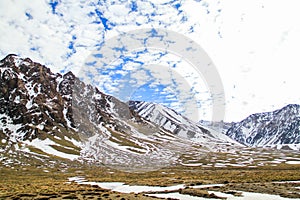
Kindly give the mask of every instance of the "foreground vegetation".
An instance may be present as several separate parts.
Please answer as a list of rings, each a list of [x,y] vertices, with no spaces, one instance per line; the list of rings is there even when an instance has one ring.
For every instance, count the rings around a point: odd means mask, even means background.
[[[132,185],[171,186],[169,185],[184,184],[188,186],[215,183],[223,183],[224,186],[210,188],[210,190],[214,190],[226,192],[235,190],[275,194],[292,198],[300,198],[299,190],[296,186],[300,187],[300,183],[289,183],[285,184],[275,183],[279,181],[300,181],[300,165],[290,165],[282,164],[277,166],[254,168],[213,168],[193,167],[173,166],[154,171],[142,172],[138,173],[121,171],[102,166],[92,166],[70,163],[69,166],[66,160],[62,166],[61,162],[50,167],[39,165],[6,167],[1,165],[0,170],[0,199],[155,199],[144,194],[125,194],[114,192],[94,186],[86,185],[82,185],[72,182],[68,182],[68,178],[76,176],[84,177],[87,181],[104,182],[123,182]],[[197,194],[202,193],[196,190],[187,189],[181,193]]]

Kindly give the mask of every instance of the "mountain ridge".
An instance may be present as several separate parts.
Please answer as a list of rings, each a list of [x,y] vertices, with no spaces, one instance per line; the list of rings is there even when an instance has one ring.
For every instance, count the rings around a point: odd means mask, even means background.
[[[129,163],[130,167],[141,168],[141,166],[153,168],[153,164],[159,167],[176,163],[189,162],[188,160],[181,160],[181,156],[187,151],[198,157],[204,156],[206,152],[215,151],[228,147],[232,143],[217,137],[210,131],[198,125],[194,125],[198,130],[188,137],[161,126],[157,121],[150,120],[136,112],[125,103],[112,96],[104,94],[95,87],[82,83],[71,71],[63,75],[53,73],[46,67],[27,58],[23,59],[15,55],[7,55],[0,63],[0,81],[1,86],[0,95],[0,122],[1,128],[0,132],[1,140],[5,142],[0,145],[5,149],[13,148],[17,151],[29,153],[36,155],[49,157],[56,156],[73,160],[103,165],[110,165],[123,167],[125,163]],[[177,118],[184,119],[187,123],[191,123],[188,119],[165,107],[163,115],[168,114],[168,123],[180,125]]]
[[[188,119],[187,117],[183,116],[172,109],[170,109],[162,105],[154,103],[141,101],[129,101],[129,107],[139,114],[140,116],[149,121],[154,123],[168,131],[169,131],[176,135],[196,141],[199,140],[205,140],[211,138],[213,138],[221,143],[225,141],[232,143],[235,143],[235,141],[231,140],[224,135],[219,133],[200,124]],[[198,134],[200,133],[204,133],[204,135]],[[209,143],[209,140],[205,141]],[[205,136],[209,136],[208,138]]]
[[[300,144],[300,105],[296,104],[290,104],[274,111],[267,112],[261,113],[257,113],[250,115],[246,118],[240,122],[233,123],[233,125],[227,130],[226,135],[236,140],[245,145],[255,147],[272,146],[290,144]]]
[[[112,123],[115,128],[121,129],[119,124],[112,122],[112,115],[124,120],[147,121],[154,126],[152,130],[153,133],[161,128],[181,137],[189,139],[204,140],[206,136],[216,139],[220,137],[228,141],[228,138],[224,138],[223,134],[211,134],[219,131],[211,131],[215,129],[209,122],[195,123],[171,109],[158,104],[140,101],[130,101],[126,103],[120,101],[114,97],[101,92],[95,87],[85,84],[78,79],[72,72],[68,72],[63,75],[52,73],[49,68],[34,62],[28,58],[23,59],[14,54],[10,54],[1,61],[1,87],[0,94],[2,97],[0,101],[1,105],[0,112],[1,115],[2,135],[7,131],[7,123],[14,126],[25,122],[25,126],[15,127],[21,134],[14,133],[15,136],[35,138],[35,134],[44,130],[50,132],[44,125],[46,124],[54,127],[54,123],[61,125],[57,127],[73,132],[79,140],[82,137],[87,138],[93,135],[93,132],[97,132],[96,124],[103,123]],[[280,109],[269,112],[252,114],[248,117],[240,122],[227,123],[223,125],[220,121],[216,127],[223,127],[223,133],[238,142],[247,146],[260,147],[281,144],[296,144],[300,143],[299,134],[299,105],[295,104],[290,104]],[[266,132],[270,137],[274,137],[276,128],[272,127],[272,123],[279,124],[283,127],[281,131],[289,128],[288,118],[294,121],[290,124],[294,132],[298,130],[293,136],[281,134],[281,139],[279,139],[265,138],[265,141],[256,142],[263,137],[261,132]],[[6,112],[11,118],[4,116]],[[85,134],[77,134],[78,131]],[[77,128],[76,123],[80,125]],[[254,124],[252,128],[250,124]],[[245,129],[249,129],[247,133]],[[283,112],[286,110],[290,112]],[[92,126],[90,122],[94,123]]]

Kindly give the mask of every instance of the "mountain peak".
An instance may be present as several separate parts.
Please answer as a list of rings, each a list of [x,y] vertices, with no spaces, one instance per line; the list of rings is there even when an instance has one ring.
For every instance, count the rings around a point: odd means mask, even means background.
[[[62,76],[66,79],[70,79],[69,80],[75,79],[76,76],[70,71],[66,73]]]
[[[236,123],[230,128],[228,130],[226,134],[227,135],[245,145],[250,146],[258,147],[275,145],[288,144],[300,144],[300,105],[294,104],[290,104],[280,109],[276,110],[272,112],[259,113],[253,114],[248,117],[240,122]]]
[[[2,63],[10,64],[8,63],[13,64],[15,65],[9,65],[12,66],[19,67],[20,64],[24,64],[29,65],[33,63],[33,61],[29,58],[22,58],[15,54],[10,54],[8,55],[3,59],[0,61]]]
[[[287,110],[285,109],[294,110],[299,110],[300,109],[300,105],[298,104],[289,104],[287,105],[281,109],[278,110]]]
[[[14,54],[8,54],[6,57],[1,60],[1,62],[8,61],[6,62],[13,60],[11,59],[19,58],[18,55]]]

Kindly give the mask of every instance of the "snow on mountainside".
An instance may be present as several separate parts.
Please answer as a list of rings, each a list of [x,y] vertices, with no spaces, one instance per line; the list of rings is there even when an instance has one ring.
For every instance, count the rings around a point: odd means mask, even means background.
[[[59,163],[63,166],[87,163],[106,166],[124,170],[152,170],[171,165],[214,167],[252,167],[278,164],[282,162],[291,163],[298,163],[300,158],[296,151],[277,151],[260,148],[255,149],[242,146],[225,135],[205,126],[190,120],[173,110],[157,104],[136,101],[132,101],[127,104],[101,92],[95,87],[83,83],[70,72],[63,75],[53,73],[46,67],[27,58],[23,59],[15,55],[9,55],[0,62],[0,163],[5,166],[21,165],[25,166],[34,163],[35,166],[48,165]],[[298,106],[292,105],[288,110],[275,112],[279,119],[289,119],[297,122],[299,110]],[[291,131],[299,125],[297,123],[287,126]]]
[[[280,147],[284,146],[288,146],[293,149],[297,147],[300,143],[300,105],[291,104],[286,106],[281,109],[271,112],[253,114],[248,117],[242,121],[237,123],[234,123],[230,129],[225,134],[237,141],[248,146],[256,147],[271,146],[276,146]]]
[[[174,111],[158,105],[133,104],[137,106],[142,105],[137,112],[133,111],[132,102],[130,107],[112,96],[106,95],[93,86],[84,84],[70,72],[63,75],[53,73],[46,67],[27,58],[23,59],[15,55],[9,55],[0,62],[0,147],[3,151],[28,153],[35,156],[50,157],[54,156],[93,163],[131,168],[150,168],[159,167],[176,163],[189,163],[189,159],[182,155],[187,153],[190,158],[199,158],[208,152],[221,151],[231,146],[227,137],[199,126]]]
[[[162,105],[158,104],[138,101],[129,101],[130,108],[137,112],[140,116],[149,121],[158,125],[166,130],[171,132],[176,135],[183,138],[187,138],[196,141],[206,141],[206,143],[210,142],[219,143],[226,142],[237,143],[225,135],[194,122],[185,117],[173,110]]]
[[[4,142],[10,144],[22,141],[32,141],[31,148],[40,148],[39,139],[52,138],[55,142],[47,143],[49,148],[46,150],[50,154],[60,149],[61,153],[61,157],[74,158],[74,155],[78,156],[80,152],[78,147],[79,135],[75,131],[75,127],[70,116],[70,95],[68,91],[70,82],[70,73],[63,76],[59,74],[52,74],[49,69],[37,63],[35,63],[28,58],[22,59],[14,55],[10,55],[0,61],[0,136]],[[62,145],[61,138],[64,138],[65,141]]]

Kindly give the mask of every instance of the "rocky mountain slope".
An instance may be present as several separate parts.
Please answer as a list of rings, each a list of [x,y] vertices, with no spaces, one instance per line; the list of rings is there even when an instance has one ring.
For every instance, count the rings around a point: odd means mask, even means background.
[[[39,138],[52,137],[74,139],[79,140],[79,135],[75,130],[75,126],[70,114],[71,105],[69,89],[73,76],[70,72],[64,76],[51,73],[49,69],[37,63],[35,63],[28,58],[22,59],[14,55],[10,55],[0,61],[0,132],[3,143],[16,143],[20,141],[31,141]],[[73,151],[79,154],[78,150],[74,145]],[[68,141],[66,145],[73,146]]]
[[[220,137],[214,132],[197,125],[170,109],[157,105],[135,102],[131,102],[130,106],[109,95],[104,94],[94,87],[83,83],[70,72],[63,75],[53,73],[46,67],[27,58],[23,59],[15,55],[9,55],[0,62],[0,126],[1,152],[22,152],[39,157],[53,157],[53,156],[92,163],[119,166],[123,166],[127,163],[129,168],[145,166],[153,169],[154,164],[159,167],[171,164],[189,162],[181,159],[183,154],[187,152],[199,158],[209,152],[224,149],[231,145],[232,140],[225,136]],[[5,160],[3,153],[1,160]],[[154,118],[149,116],[159,117]]]
[[[216,142],[221,143],[225,142],[236,143],[236,141],[232,140],[228,137],[221,133],[200,124],[192,121],[173,110],[162,105],[148,102],[136,101],[129,101],[129,107],[133,110],[138,113],[138,115],[145,119],[170,132],[183,138],[186,138],[195,141],[200,141],[208,143],[211,142],[215,143]]]
[[[257,147],[276,146],[289,145],[291,149],[294,145],[300,144],[300,105],[291,104],[286,106],[281,109],[270,112],[261,113],[253,114],[248,117],[240,122],[235,123],[231,126],[225,134],[239,142],[248,146]]]

